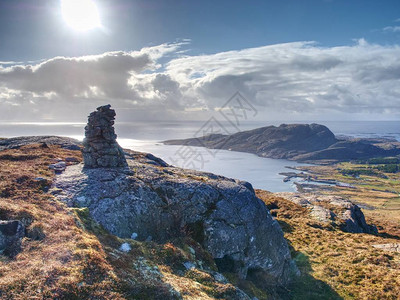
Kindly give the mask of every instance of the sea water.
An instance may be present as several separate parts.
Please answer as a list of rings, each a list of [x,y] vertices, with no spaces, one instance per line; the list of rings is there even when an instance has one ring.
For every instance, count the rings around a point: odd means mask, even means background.
[[[149,152],[161,158],[170,164],[186,168],[192,168],[250,182],[256,188],[264,189],[274,192],[295,191],[295,187],[292,182],[283,182],[283,176],[278,173],[291,171],[285,167],[305,165],[291,161],[276,159],[262,158],[253,154],[223,150],[214,150],[201,147],[188,147],[163,145],[160,141],[171,139],[178,139],[194,137],[205,122],[145,122],[117,123],[116,128],[119,143],[123,147],[138,151]],[[0,123],[0,137],[6,137],[36,135],[52,135],[67,136],[83,140],[83,135],[85,123],[19,123]],[[323,123],[337,135],[341,135],[357,137],[384,137],[400,140],[400,122],[385,121],[371,122],[367,121],[355,122],[327,122]],[[285,122],[276,122],[272,124],[256,122],[249,122],[241,126],[240,131],[271,125],[278,125]],[[197,159],[188,160],[189,155]]]

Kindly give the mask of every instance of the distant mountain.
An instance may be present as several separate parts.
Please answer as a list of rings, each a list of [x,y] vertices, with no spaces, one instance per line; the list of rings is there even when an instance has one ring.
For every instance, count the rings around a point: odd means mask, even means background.
[[[201,146],[216,149],[223,149],[236,151],[253,153],[259,156],[280,159],[287,159],[296,161],[311,162],[320,162],[342,161],[365,158],[385,156],[400,155],[400,143],[382,139],[338,139],[326,126],[318,124],[283,124],[277,127],[275,126],[269,126],[241,132],[230,135],[213,134],[199,138],[193,138],[178,140],[173,140],[163,141],[167,145],[178,145]]]

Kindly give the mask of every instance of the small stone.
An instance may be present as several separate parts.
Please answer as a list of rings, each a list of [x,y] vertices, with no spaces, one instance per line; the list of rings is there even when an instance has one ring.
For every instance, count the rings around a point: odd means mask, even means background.
[[[58,195],[64,192],[62,191],[64,190],[57,188],[52,188],[51,190],[50,188],[50,193],[53,195]]]
[[[66,166],[66,163],[63,161],[53,164],[51,164],[50,163],[49,168],[52,169],[57,172],[61,172],[65,170]]]
[[[42,177],[37,177],[33,179],[36,181],[40,181],[41,182],[46,181],[46,179]]]
[[[66,162],[75,163],[79,163],[79,160],[75,157],[66,157],[65,160]]]
[[[139,235],[135,232],[133,232],[131,236],[131,239],[135,240],[138,236]]]
[[[194,269],[195,267],[195,265],[191,262],[188,261],[188,262],[183,263],[184,267],[188,270]]]
[[[191,247],[189,245],[188,249],[192,255],[195,255],[195,250]]]
[[[129,243],[125,243],[127,242],[123,243],[120,247],[119,250],[126,253],[130,251],[131,249],[131,245],[130,247]]]
[[[87,200],[85,196],[80,196],[76,198],[76,205],[79,207],[83,207],[87,205]]]
[[[222,283],[226,283],[228,282],[224,275],[220,274],[222,273],[215,272],[213,275],[215,280]]]

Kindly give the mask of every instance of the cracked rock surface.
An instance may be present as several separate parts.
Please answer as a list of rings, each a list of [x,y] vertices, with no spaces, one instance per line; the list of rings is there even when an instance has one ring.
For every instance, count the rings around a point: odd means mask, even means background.
[[[248,270],[261,271],[270,278],[272,285],[284,284],[288,281],[291,265],[291,259],[287,243],[277,222],[273,219],[264,203],[256,197],[253,188],[249,183],[207,173],[173,167],[152,155],[127,150],[126,154],[128,168],[83,168],[82,164],[67,167],[66,171],[57,177],[55,189],[63,191],[56,196],[70,206],[88,207],[92,218],[113,234],[123,238],[130,238],[134,232],[137,240],[147,240],[162,241],[184,234],[189,234],[211,253],[221,271],[235,272],[245,279]]]
[[[352,233],[368,233],[373,234],[377,233],[377,228],[373,225],[367,224],[364,215],[359,206],[346,199],[339,196],[329,195],[322,195],[306,193],[295,193],[284,192],[276,194],[297,204],[310,209],[310,215],[315,219],[321,222],[334,224],[344,231]]]

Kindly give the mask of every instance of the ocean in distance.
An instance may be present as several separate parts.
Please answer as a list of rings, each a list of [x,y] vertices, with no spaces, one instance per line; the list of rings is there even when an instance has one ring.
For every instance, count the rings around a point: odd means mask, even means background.
[[[118,141],[122,147],[143,152],[149,152],[161,158],[170,164],[181,167],[198,169],[202,171],[210,172],[232,178],[248,181],[256,188],[268,190],[272,192],[295,191],[293,182],[283,182],[283,176],[278,174],[289,170],[285,167],[303,165],[292,161],[276,159],[262,158],[253,154],[223,150],[214,150],[201,147],[193,147],[171,146],[163,145],[160,141],[171,139],[179,139],[197,136],[205,122],[191,121],[193,122],[136,122],[116,124],[116,131],[118,135]],[[9,137],[33,135],[53,135],[66,136],[83,139],[85,123],[58,123],[14,122],[12,123],[0,123],[0,137]],[[317,122],[330,128],[335,135],[342,136],[365,137],[383,137],[400,140],[400,122],[394,121],[356,121],[334,122]],[[229,124],[220,122],[229,132],[242,131],[270,125],[278,125],[285,122],[264,123],[258,122],[248,122],[235,129],[229,128]],[[306,123],[304,122],[289,122],[293,123]]]

